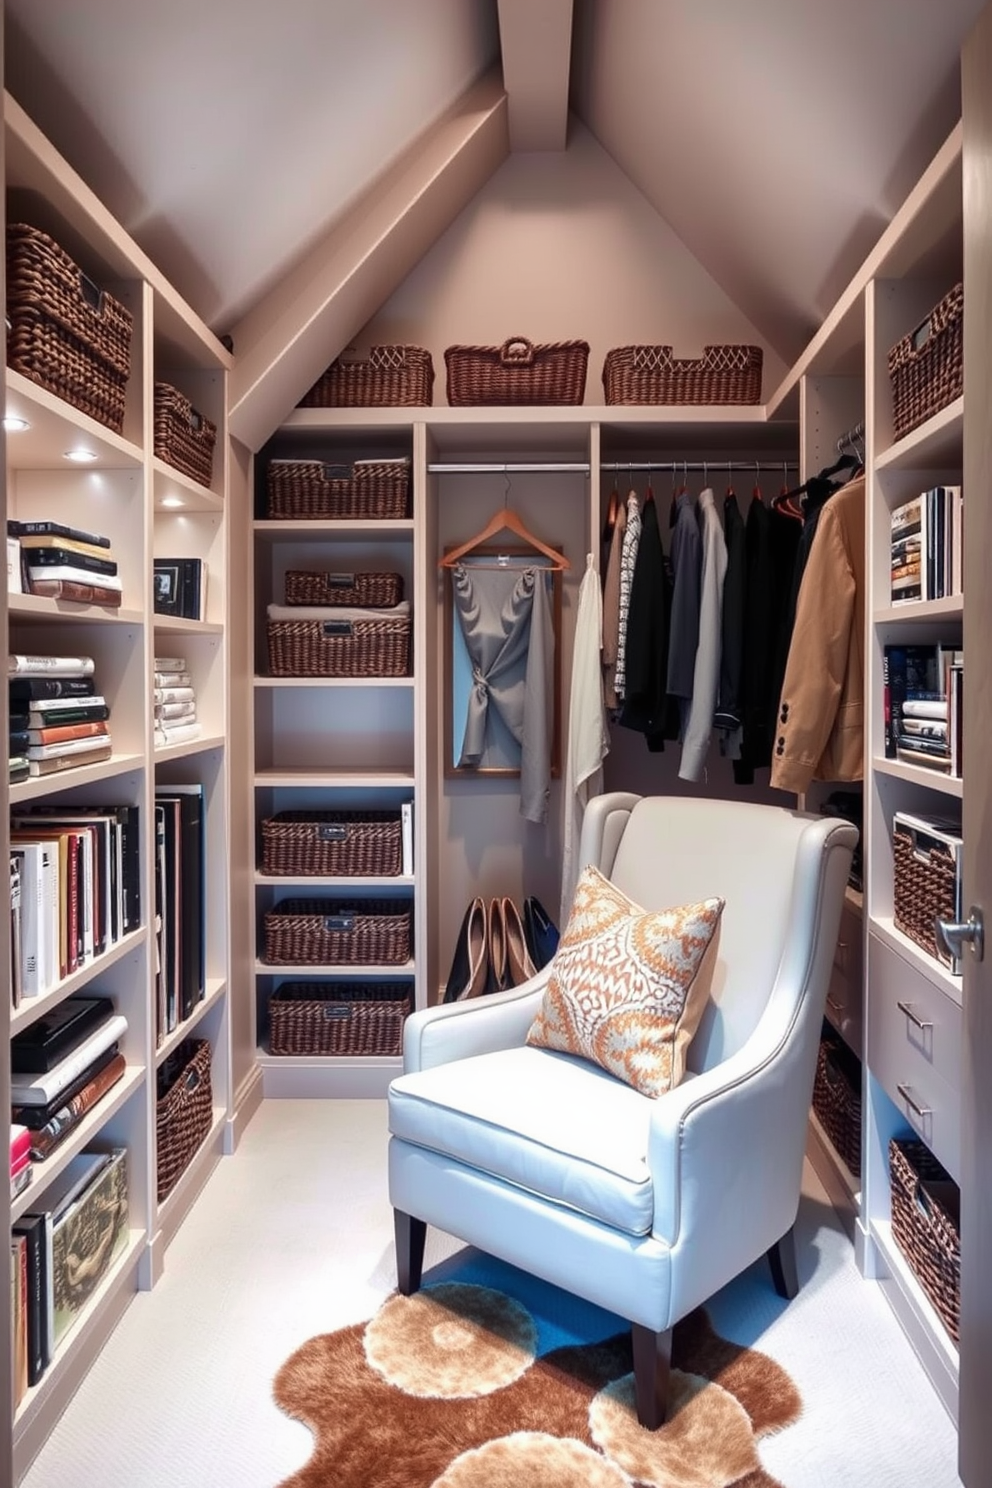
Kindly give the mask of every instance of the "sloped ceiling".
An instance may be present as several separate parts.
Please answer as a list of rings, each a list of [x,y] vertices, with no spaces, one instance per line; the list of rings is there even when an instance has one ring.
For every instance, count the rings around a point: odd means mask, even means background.
[[[498,57],[499,31],[496,0],[89,0],[6,0],[6,85],[207,322],[220,334],[245,317],[425,129],[439,118]],[[786,360],[792,361],[949,131],[959,111],[957,64],[961,45],[984,0],[607,0],[576,0],[572,29],[571,106],[707,270]]]

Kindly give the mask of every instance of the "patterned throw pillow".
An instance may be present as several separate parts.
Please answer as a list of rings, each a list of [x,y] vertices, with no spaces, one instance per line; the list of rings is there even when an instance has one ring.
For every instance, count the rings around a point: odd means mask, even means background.
[[[687,1050],[706,1005],[715,961],[724,899],[718,898],[646,913],[591,865],[580,875],[569,919],[553,961],[542,1005],[528,1032],[527,1043],[585,1057],[647,1096],[660,1096],[675,1087],[684,1075]]]

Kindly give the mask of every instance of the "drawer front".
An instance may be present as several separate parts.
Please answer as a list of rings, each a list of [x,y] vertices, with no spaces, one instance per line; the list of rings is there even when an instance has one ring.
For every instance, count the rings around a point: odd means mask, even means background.
[[[862,922],[857,912],[845,906],[841,919],[839,934],[827,994],[825,1011],[828,1019],[847,1044],[859,1058],[863,1057],[863,983]]]
[[[905,1118],[957,1180],[960,1170],[960,1114],[961,1008],[890,947],[869,934],[868,961],[868,1065]]]

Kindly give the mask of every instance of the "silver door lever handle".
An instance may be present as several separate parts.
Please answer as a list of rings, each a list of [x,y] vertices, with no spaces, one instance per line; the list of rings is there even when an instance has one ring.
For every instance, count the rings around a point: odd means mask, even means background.
[[[962,958],[965,945],[971,945],[975,960],[982,961],[984,952],[984,919],[982,910],[972,905],[966,922],[954,922],[937,916],[934,921],[934,931],[938,947],[949,957]]]

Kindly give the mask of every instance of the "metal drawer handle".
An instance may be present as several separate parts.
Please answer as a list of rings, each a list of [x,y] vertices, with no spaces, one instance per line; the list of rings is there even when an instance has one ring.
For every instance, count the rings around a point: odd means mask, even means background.
[[[933,1115],[932,1108],[921,1106],[914,1097],[910,1087],[902,1083],[897,1083],[897,1089],[908,1107],[922,1120]]]
[[[922,1031],[934,1029],[932,1021],[921,1019],[913,1009],[911,1004],[901,1001],[897,1001],[897,1007],[902,1011],[912,1024]]]

